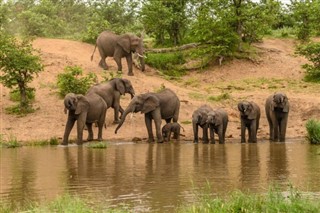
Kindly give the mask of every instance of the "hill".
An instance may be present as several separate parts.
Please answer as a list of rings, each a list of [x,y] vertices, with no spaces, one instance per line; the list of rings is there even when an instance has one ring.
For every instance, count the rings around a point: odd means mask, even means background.
[[[228,141],[240,142],[240,122],[237,104],[239,100],[247,99],[258,103],[261,108],[262,115],[258,135],[258,139],[268,139],[268,126],[264,110],[264,103],[266,98],[275,91],[282,91],[286,93],[291,105],[287,134],[287,138],[297,138],[305,136],[305,123],[308,118],[313,117],[319,118],[319,108],[320,98],[318,94],[319,86],[302,82],[303,71],[300,65],[306,63],[305,59],[294,55],[294,40],[268,39],[256,45],[258,56],[257,60],[234,60],[230,62],[225,62],[220,66],[215,65],[199,71],[192,71],[177,81],[168,81],[161,77],[152,68],[146,67],[145,73],[134,68],[134,76],[127,76],[127,67],[124,58],[122,63],[124,68],[123,77],[131,80],[137,94],[155,91],[164,85],[176,92],[182,102],[179,121],[185,129],[183,140],[192,140],[193,136],[191,121],[192,112],[200,106],[205,103],[214,107],[224,107],[228,112],[230,121],[227,131]],[[4,108],[13,104],[9,99],[9,90],[1,85],[1,132],[7,137],[16,137],[19,141],[42,140],[49,139],[53,137],[62,138],[67,116],[64,112],[63,100],[58,97],[56,87],[57,75],[62,72],[66,65],[79,65],[87,72],[95,72],[101,78],[103,70],[98,67],[99,55],[96,51],[93,62],[89,60],[95,46],[89,44],[73,41],[57,39],[37,38],[33,44],[34,48],[39,49],[46,69],[34,80],[33,85],[36,89],[36,99],[34,105],[36,112],[23,117],[5,114]],[[143,115],[139,113],[132,116],[128,116],[126,122],[115,136],[114,131],[116,125],[112,125],[113,111],[109,109],[107,115],[107,128],[103,134],[103,138],[108,141],[131,141],[133,137],[146,138],[147,134]],[[130,100],[129,94],[121,99],[121,105],[125,108]],[[116,70],[116,63],[109,57],[107,61],[112,70]],[[76,129],[74,128],[69,138],[76,138]],[[220,96],[223,100],[217,100]]]

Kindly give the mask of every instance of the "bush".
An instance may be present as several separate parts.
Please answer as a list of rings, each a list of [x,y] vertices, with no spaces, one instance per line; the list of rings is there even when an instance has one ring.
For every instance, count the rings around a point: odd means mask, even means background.
[[[302,68],[305,69],[305,78],[304,76],[305,81],[314,82],[320,82],[320,43],[314,43],[312,42],[305,45],[301,45],[297,47],[296,52],[296,53],[305,57],[313,64],[306,64],[302,65]]]
[[[175,69],[176,64],[177,65],[181,65],[185,63],[185,60],[182,53],[180,52],[177,52],[173,53],[155,53],[157,54],[152,53],[148,54],[148,56],[146,59],[146,63],[153,67],[158,69],[161,70],[166,70]]]
[[[63,98],[66,94],[70,93],[81,94],[85,94],[90,87],[90,86],[96,82],[97,76],[93,73],[89,73],[88,75],[84,76],[82,75],[83,71],[81,67],[75,66],[68,66],[64,68],[64,73],[58,75],[58,79],[57,83],[59,91],[59,93]]]
[[[313,119],[309,119],[306,124],[307,134],[307,138],[311,144],[320,144],[320,121]]]

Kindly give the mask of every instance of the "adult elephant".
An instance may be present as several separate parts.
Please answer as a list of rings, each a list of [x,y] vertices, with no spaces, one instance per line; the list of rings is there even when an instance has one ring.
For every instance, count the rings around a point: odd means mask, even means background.
[[[124,111],[120,104],[120,97],[121,95],[125,95],[127,93],[131,95],[131,98],[133,98],[135,94],[135,92],[130,80],[122,78],[114,78],[107,82],[98,84],[93,86],[88,90],[87,95],[90,94],[96,94],[103,98],[106,103],[108,108],[110,107],[114,108],[114,123],[119,123],[119,112],[122,114]]]
[[[154,120],[156,129],[157,140],[159,143],[163,142],[163,138],[161,132],[161,121],[162,119],[166,120],[166,123],[170,123],[172,118],[173,122],[178,122],[180,106],[180,102],[177,96],[171,89],[165,89],[158,93],[147,93],[138,95],[133,98],[124,112],[119,124],[114,132],[117,134],[117,132],[121,127],[125,120],[129,112],[135,113],[140,112],[145,114],[145,123],[148,133],[148,142],[153,142],[154,138],[152,130],[152,120]]]
[[[101,57],[99,64],[103,69],[107,70],[108,67],[105,61],[106,57],[113,57],[116,62],[118,67],[118,71],[122,71],[121,58],[125,57],[127,61],[128,67],[128,75],[133,77],[132,66],[132,53],[136,53],[139,57],[142,71],[145,69],[144,54],[143,39],[133,34],[126,34],[118,35],[112,32],[108,31],[104,31],[97,37],[96,43],[91,59],[92,60],[97,46]]]
[[[246,141],[245,132],[247,128],[249,137],[248,142],[251,143],[256,143],[257,141],[257,133],[259,126],[260,114],[260,108],[256,103],[252,102],[244,101],[242,101],[238,103],[238,109],[240,113],[241,127],[241,143],[245,143]]]
[[[269,124],[270,132],[270,140],[272,141],[276,141],[280,140],[280,142],[285,142],[287,124],[289,112],[289,102],[287,97],[284,93],[278,92],[277,92],[272,95],[268,97],[265,104],[265,108],[267,119]]]
[[[65,129],[62,145],[68,145],[68,138],[73,127],[75,122],[77,121],[77,144],[80,145],[82,144],[83,136],[83,131],[86,124],[88,128],[88,141],[94,140],[93,139],[92,123],[98,122],[98,140],[102,141],[102,131],[105,120],[106,115],[107,105],[103,99],[99,96],[95,94],[90,94],[85,96],[81,95],[77,95],[73,93],[69,93],[64,97],[65,114],[68,110],[68,117]]]
[[[225,142],[225,135],[228,123],[228,116],[227,112],[223,109],[216,109],[214,110],[209,112],[207,116],[208,116],[206,123],[208,124],[208,127],[210,131],[210,137],[211,143],[215,144],[214,133],[218,134],[219,142],[219,144],[224,144]]]
[[[202,139],[203,143],[207,143],[209,142],[208,137],[208,125],[207,123],[208,113],[213,110],[210,106],[206,105],[203,105],[193,112],[192,117],[192,121],[194,137],[194,143],[198,143],[199,139],[198,134],[198,130],[200,126],[203,130],[203,135]]]

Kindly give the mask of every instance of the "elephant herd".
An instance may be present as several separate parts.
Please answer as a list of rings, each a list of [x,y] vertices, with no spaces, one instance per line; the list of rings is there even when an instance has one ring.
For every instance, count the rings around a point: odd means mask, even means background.
[[[68,141],[69,135],[76,121],[77,123],[77,144],[81,145],[83,141],[83,132],[86,126],[88,130],[88,141],[93,140],[92,124],[96,123],[98,127],[98,140],[102,141],[102,133],[107,109],[111,107],[114,109],[114,123],[118,124],[115,130],[115,134],[117,134],[129,113],[135,113],[140,112],[144,114],[148,137],[148,142],[155,142],[152,129],[152,124],[154,121],[156,132],[157,142],[170,141],[171,134],[174,133],[173,138],[179,140],[181,126],[178,122],[180,106],[180,101],[177,95],[171,90],[166,88],[157,93],[149,92],[142,94],[136,95],[130,80],[122,78],[115,78],[110,81],[94,85],[83,95],[70,93],[65,96],[64,101],[65,110],[68,114],[62,145],[67,145]],[[192,113],[192,122],[194,137],[194,143],[199,143],[199,127],[202,128],[203,134],[202,139],[203,143],[209,143],[208,128],[210,133],[210,143],[215,143],[214,134],[217,134],[221,144],[225,143],[225,136],[228,124],[228,114],[223,108],[214,109],[207,105],[202,105]],[[286,132],[289,109],[289,104],[287,96],[283,93],[277,92],[266,99],[265,107],[266,115],[270,129],[270,140],[275,141],[285,141]],[[241,122],[241,142],[246,143],[246,131],[248,128],[248,142],[254,143],[257,142],[257,131],[259,127],[260,113],[260,107],[254,102],[242,101],[238,103]],[[131,95],[131,100],[125,111],[120,105],[120,96],[127,93]],[[167,123],[161,128],[162,119]]]

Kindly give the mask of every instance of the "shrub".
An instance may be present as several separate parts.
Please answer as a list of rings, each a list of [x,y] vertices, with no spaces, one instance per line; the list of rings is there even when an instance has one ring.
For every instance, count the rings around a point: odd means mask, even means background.
[[[309,119],[306,124],[307,134],[307,138],[311,144],[320,144],[320,121],[313,119]]]
[[[158,69],[161,70],[167,70],[176,69],[176,65],[181,65],[185,63],[185,60],[182,53],[180,52],[177,52],[173,53],[149,53],[147,58],[146,59],[146,63],[153,67]]]
[[[305,45],[301,45],[297,47],[296,52],[296,53],[305,57],[313,64],[306,64],[302,65],[302,68],[305,69],[305,78],[304,76],[305,81],[314,82],[320,82],[320,43],[314,43],[312,42]]]
[[[68,66],[64,68],[64,73],[59,74],[58,77],[57,86],[58,84],[59,94],[63,97],[69,93],[81,94],[85,94],[90,87],[91,85],[95,83],[97,78],[95,74],[93,73],[89,73],[88,75],[84,76],[82,75],[83,71],[81,67],[77,66]]]

